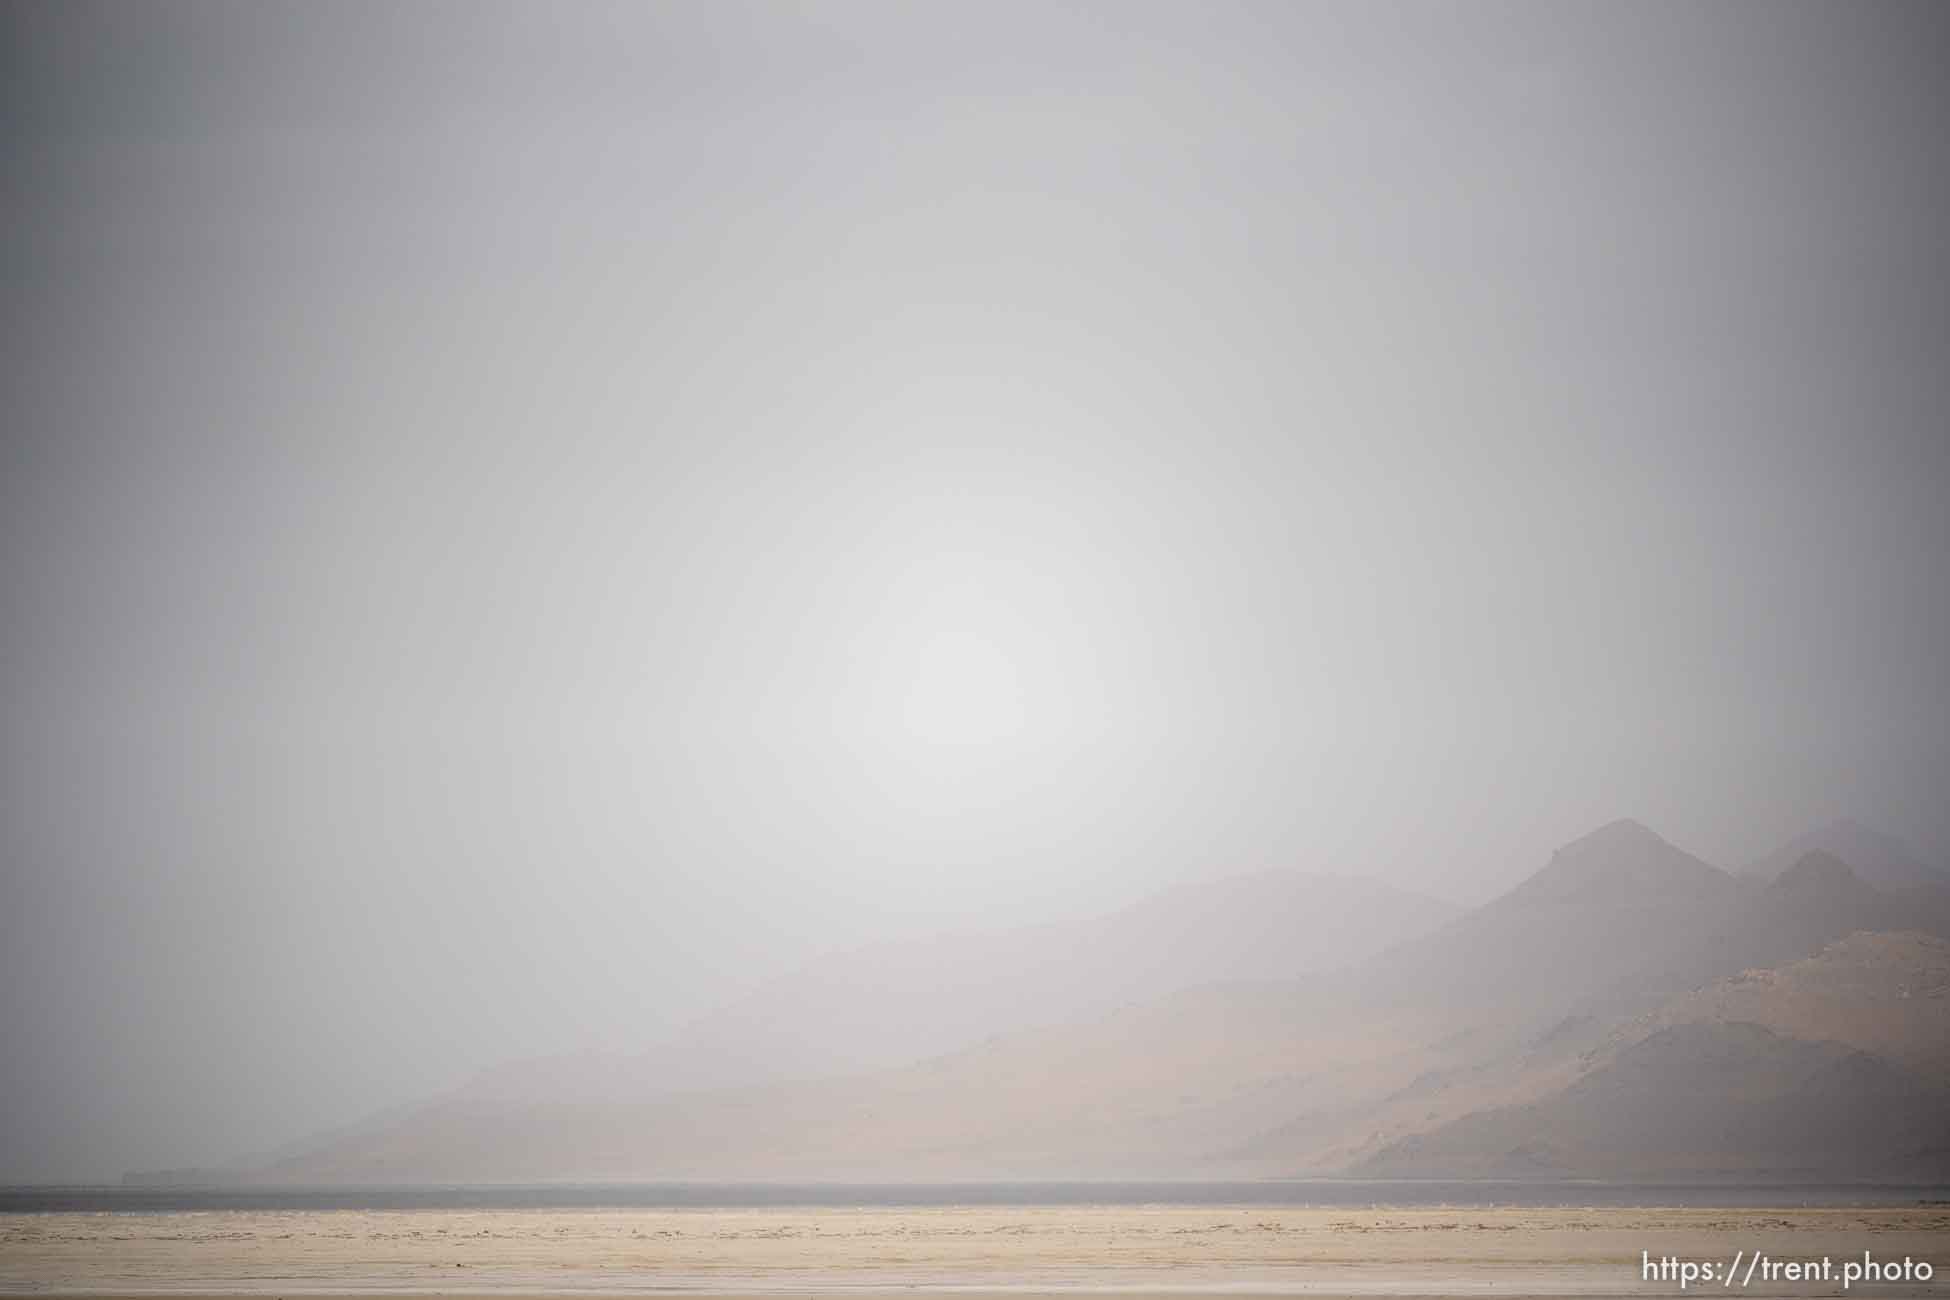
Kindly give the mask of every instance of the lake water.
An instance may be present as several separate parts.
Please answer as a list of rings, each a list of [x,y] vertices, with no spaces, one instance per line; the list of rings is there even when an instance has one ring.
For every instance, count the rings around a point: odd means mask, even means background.
[[[324,1187],[0,1187],[0,1213],[414,1210],[722,1209],[814,1207],[1078,1206],[1491,1207],[1816,1207],[1950,1205],[1950,1187],[1867,1184],[1634,1184],[1577,1182],[1267,1180],[1248,1182],[1042,1182],[853,1184],[787,1183],[552,1184],[540,1185]]]

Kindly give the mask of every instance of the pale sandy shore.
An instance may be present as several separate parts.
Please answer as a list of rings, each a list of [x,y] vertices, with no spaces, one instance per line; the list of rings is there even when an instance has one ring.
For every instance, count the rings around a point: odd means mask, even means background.
[[[726,1297],[937,1291],[1015,1299],[1101,1291],[1167,1296],[1224,1293],[1330,1296],[1603,1296],[1734,1293],[1748,1297],[1862,1295],[1950,1296],[1950,1208],[1750,1209],[1344,1209],[1243,1207],[984,1207],[927,1208],[497,1211],[61,1213],[0,1215],[0,1294],[328,1297],[378,1294],[548,1296],[650,1291]],[[1842,1288],[1838,1270],[1867,1251],[1877,1261],[1928,1262],[1931,1280]],[[1721,1270],[1750,1267],[1756,1253],[1769,1262],[1833,1260],[1835,1280],[1768,1280],[1765,1270],[1723,1284]],[[1644,1278],[1646,1253],[1715,1267],[1713,1284]]]
[[[1145,1300],[1210,1300],[1223,1295],[1298,1295],[1310,1300],[1375,1300],[1376,1296],[1401,1295],[1421,1300],[1472,1300],[1485,1295],[1502,1300],[1560,1300],[1564,1292],[1527,1293],[1497,1289],[1439,1292],[1346,1291],[1326,1290],[1243,1292],[1157,1289],[1049,1290],[1025,1289],[1006,1290],[905,1288],[898,1290],[842,1290],[632,1292],[643,1295],[682,1294],[686,1300],[780,1300],[781,1296],[815,1297],[819,1300],[865,1300],[899,1294],[951,1296],[956,1300],[1079,1300],[1087,1296],[1141,1296]],[[154,1300],[162,1293],[174,1300],[275,1300],[296,1294],[307,1300],[372,1300],[376,1296],[411,1296],[418,1300],[439,1300],[443,1297],[471,1300],[490,1295],[499,1300],[587,1300],[594,1293],[586,1291],[531,1292],[447,1290],[403,1292],[294,1292],[276,1289],[253,1292],[43,1292],[35,1294],[58,1295],[64,1300]],[[1581,1300],[1626,1300],[1630,1297],[1659,1294],[1651,1291],[1602,1292],[1572,1292]],[[1886,1289],[1863,1291],[1863,1295],[1896,1296],[1933,1294]],[[1714,1287],[1685,1294],[1710,1294]]]

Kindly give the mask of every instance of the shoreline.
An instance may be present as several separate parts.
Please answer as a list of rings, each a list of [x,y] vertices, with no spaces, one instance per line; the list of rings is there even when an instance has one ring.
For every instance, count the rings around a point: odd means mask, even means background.
[[[0,1216],[37,1213],[204,1212],[697,1212],[858,1210],[1170,1208],[1291,1210],[1439,1210],[1448,1211],[1584,1209],[1627,1212],[1697,1208],[1736,1210],[1950,1209],[1950,1184],[1734,1182],[1730,1183],[1402,1179],[1382,1180],[1296,1179],[1250,1181],[1086,1181],[902,1183],[814,1182],[722,1182],[488,1184],[396,1184],[287,1187],[267,1184],[143,1186],[117,1185],[0,1186]]]
[[[1724,1270],[1737,1255],[1782,1261],[1874,1259],[1927,1261],[1933,1275],[1922,1284],[1852,1286],[1846,1295],[1950,1296],[1950,1207],[1749,1208],[1745,1207],[1392,1209],[1183,1206],[1103,1206],[741,1209],[74,1213],[0,1216],[0,1295],[55,1295],[112,1300],[142,1296],[306,1298],[471,1295],[533,1298],[653,1294],[685,1297],[884,1296],[893,1292],[944,1293],[970,1300],[1128,1294],[1150,1296],[1647,1296],[1738,1290],[1746,1299],[1843,1295],[1839,1283],[1768,1281],[1735,1287],[1643,1275],[1644,1261],[1668,1257]]]

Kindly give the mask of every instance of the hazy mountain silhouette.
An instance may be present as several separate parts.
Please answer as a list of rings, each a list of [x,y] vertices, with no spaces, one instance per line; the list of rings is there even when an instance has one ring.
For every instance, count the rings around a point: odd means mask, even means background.
[[[1887,891],[1926,887],[1950,887],[1950,871],[1925,861],[1901,840],[1851,819],[1841,819],[1798,836],[1749,866],[1742,873],[1772,880],[1812,852],[1826,853],[1846,863],[1865,882]]]
[[[1199,984],[1232,980],[1284,980],[1348,965],[1438,926],[1462,910],[1453,904],[1355,877],[1272,870],[1180,885],[1104,916],[1002,931],[950,933],[826,955],[754,990],[684,1028],[668,1042],[638,1055],[583,1054],[516,1062],[486,1072],[462,1090],[468,1098],[514,1101],[622,1101],[652,1093],[816,1078],[908,1063],[976,1043],[992,1035],[1072,1021]]]
[[[1730,876],[1667,842],[1640,822],[1622,818],[1588,834],[1555,852],[1548,865],[1511,890],[1507,898],[1519,903],[1611,903],[1664,905],[1689,900],[1717,901],[1729,897],[1735,886]]]
[[[1621,819],[1559,849],[1544,868],[1491,903],[1466,914],[1422,941],[1402,945],[1363,979],[1364,1001],[1447,1007],[1470,1019],[1518,1024],[1576,1013],[1584,1003],[1630,984],[1657,983],[1662,971],[1697,960],[1713,933],[1729,924],[1739,907],[1742,886],[1730,875],[1675,847],[1638,822]]]
[[[642,1053],[585,1053],[514,1061],[484,1072],[454,1093],[412,1104],[233,1163],[229,1170],[314,1170],[310,1178],[381,1177],[380,1171],[326,1173],[347,1152],[396,1143],[409,1133],[459,1132],[465,1122],[505,1130],[511,1113],[610,1105],[633,1115],[664,1096],[843,1075],[926,1059],[1003,1034],[1092,1017],[1186,987],[1224,980],[1283,980],[1358,960],[1447,921],[1461,910],[1456,905],[1360,878],[1273,870],[1179,885],[1106,915],[1009,931],[954,933],[830,954],[748,993]],[[500,1154],[491,1141],[478,1171],[452,1177],[500,1178]],[[229,1176],[222,1170],[176,1171],[173,1180]],[[558,1135],[554,1149],[565,1157],[574,1144]],[[458,1154],[452,1170],[476,1168]]]
[[[1950,941],[1913,931],[1890,933],[1858,932],[1824,947],[1817,955],[1774,968],[1749,970],[1671,999],[1656,1011],[1626,1023],[1613,1036],[1617,1045],[1629,1044],[1667,1027],[1692,1023],[1750,1022],[1790,1037],[1829,1041],[1876,1054],[1944,1080],[1950,1080]]]
[[[1928,1046],[1943,1030],[1941,938],[1852,932],[1950,929],[1938,891],[1880,892],[1830,855],[1806,855],[1773,882],[1734,879],[1632,822],[1615,822],[1561,849],[1541,871],[1492,902],[1333,971],[1293,978],[1198,983],[1210,972],[1259,975],[1331,950],[1281,939],[1361,923],[1368,941],[1429,917],[1374,919],[1398,900],[1288,879],[1253,878],[1166,896],[1098,921],[970,942],[1009,996],[914,975],[902,948],[839,959],[802,989],[769,993],[688,1040],[701,1055],[763,1047],[770,1016],[793,1018],[814,1039],[831,1013],[832,1055],[775,1058],[830,1061],[930,1041],[913,1026],[933,998],[948,1007],[939,1036],[962,1035],[955,1050],[817,1079],[671,1092],[671,1078],[618,1075],[601,1091],[572,1096],[483,1084],[259,1170],[255,1176],[302,1182],[688,1178],[1006,1178],[1371,1173],[1567,1176],[1853,1176],[1932,1169],[1932,1111],[1949,1079]],[[884,1008],[891,1032],[855,1034],[874,1007]],[[1142,999],[1127,992],[1176,980],[1196,986]],[[1821,1124],[1822,1106],[1851,1112]]]
[[[1750,970],[1674,998],[1653,1012],[1625,1023],[1581,1062],[1578,1077],[1535,1102],[1488,1108],[1392,1142],[1354,1165],[1354,1172],[1372,1176],[1471,1177],[1837,1177],[1940,1178],[1950,1173],[1950,942],[1914,933],[1852,934],[1812,956],[1774,969]],[[1831,883],[1836,864],[1811,855],[1794,870],[1811,884]]]
[[[1428,1133],[1407,1136],[1354,1167],[1364,1176],[1642,1178],[1941,1178],[1950,1173],[1950,1092],[1942,1081],[1835,1043],[1785,1037],[1744,1021],[1675,1024],[1623,1049],[1608,1062],[1542,1102],[1473,1113]]]
[[[1545,868],[1503,896],[1370,964],[1336,1002],[1335,1013],[1389,1026],[1405,1047],[1394,1060],[1398,1088],[1303,1112],[1245,1145],[1246,1153],[1283,1160],[1292,1172],[1332,1173],[1368,1159],[1390,1142],[1484,1108],[1522,1104],[1568,1084],[1586,1070],[1584,1054],[1602,1045],[1615,1027],[1673,996],[1745,970],[1793,962],[1857,930],[1919,929],[1950,935],[1950,899],[1931,890],[1891,894],[1871,889],[1835,860],[1816,856],[1771,884],[1735,879],[1667,843],[1641,824],[1615,822],[1559,850]]]

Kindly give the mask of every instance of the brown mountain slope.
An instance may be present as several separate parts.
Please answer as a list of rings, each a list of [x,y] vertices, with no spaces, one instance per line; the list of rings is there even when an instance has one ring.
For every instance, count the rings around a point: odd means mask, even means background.
[[[1950,941],[1917,932],[1882,933],[1858,932],[1826,946],[1815,956],[1776,968],[1750,970],[1672,999],[1655,1012],[1625,1024],[1614,1037],[1620,1047],[1679,1024],[1744,1022],[1759,1025],[1781,1035],[1808,1040],[1825,1040],[1878,1055],[1936,1078],[1950,1081]]]
[[[1731,876],[1676,848],[1637,822],[1616,821],[1558,850],[1543,869],[1498,899],[1461,917],[1421,941],[1401,946],[1365,971],[1360,996],[1372,1003],[1436,1004],[1471,1019],[1494,1016],[1534,1031],[1533,1021],[1555,1021],[1623,985],[1655,984],[1659,972],[1709,959],[1712,937],[1738,921],[1745,890]]]
[[[1530,1103],[1565,1086],[1589,1070],[1587,1054],[1604,1048],[1617,1026],[1652,1013],[1674,997],[1746,970],[1792,963],[1857,930],[1919,929],[1950,936],[1950,910],[1933,890],[1889,894],[1869,888],[1834,859],[1815,854],[1768,886],[1750,882],[1692,892],[1692,901],[1671,905],[1657,891],[1636,897],[1610,884],[1602,902],[1564,890],[1521,888],[1401,953],[1401,965],[1432,990],[1425,1005],[1441,1008],[1448,1037],[1430,1045],[1429,1065],[1409,1086],[1365,1105],[1357,1127],[1344,1115],[1313,1113],[1298,1116],[1250,1144],[1262,1155],[1284,1154],[1295,1172],[1328,1172],[1356,1165],[1405,1136],[1430,1130],[1479,1110]],[[1916,1035],[1927,1039],[1928,1026],[1911,1016]]]
[[[1560,850],[1547,868],[1504,896],[1397,952],[1374,980],[1373,995],[1440,999],[1470,1014],[1492,1006],[1532,1022],[1574,1016],[1606,1017],[1645,1011],[1667,997],[1750,967],[1765,967],[1799,959],[1854,931],[1909,929],[1950,935],[1950,891],[1923,889],[1889,892],[1870,887],[1836,858],[1812,853],[1770,883],[1734,878],[1674,848],[1637,823],[1621,821]]]
[[[1786,1038],[1756,1024],[1685,1023],[1657,1030],[1560,1092],[1536,1103],[1477,1112],[1429,1132],[1405,1137],[1354,1167],[1363,1176],[1653,1179],[1732,1178],[1937,1180],[1950,1175],[1950,1091],[1942,1082],[1839,1044]]]
[[[1215,981],[1287,980],[1349,964],[1437,928],[1460,911],[1454,905],[1376,882],[1341,876],[1268,871],[1181,885],[1104,916],[1006,931],[950,933],[832,954],[761,986],[683,1029],[670,1041],[640,1054],[581,1055],[514,1062],[486,1072],[462,1090],[472,1100],[530,1103],[640,1101],[656,1093],[818,1078],[896,1066],[949,1052],[990,1037],[1104,1015],[1116,1007]]]
[[[1543,1098],[1486,1109],[1389,1143],[1356,1165],[1356,1172],[1377,1176],[1478,1177],[1698,1177],[1702,1176],[1937,1177],[1950,1170],[1950,943],[1918,933],[1856,933],[1805,959],[1772,969],[1751,970],[1679,996],[1618,1028],[1586,1061],[1578,1077]]]
[[[1212,1176],[1338,1172],[1475,1113],[1537,1103],[1587,1082],[1592,1053],[1627,1019],[1656,1010],[1668,996],[1753,966],[1752,954],[1779,954],[1769,965],[1806,958],[1892,905],[1851,877],[1816,869],[1776,886],[1742,885],[1628,823],[1566,848],[1530,886],[1342,973],[1298,982],[1210,985],[1062,1024],[1007,1034],[909,1066],[817,1082],[567,1102],[451,1097],[413,1118],[282,1163],[263,1174],[287,1181],[726,1178],[902,1178]],[[1567,1156],[1566,1169],[1610,1159],[1603,1145]],[[1783,1152],[1757,1149],[1755,1159],[1779,1163]]]
[[[630,1102],[507,1105],[457,1098],[430,1107],[409,1121],[281,1163],[263,1176],[292,1182],[596,1180],[711,1178],[855,1179],[1193,1175],[1208,1170],[1212,1157],[1315,1096],[1345,1096],[1370,1075],[1385,1076],[1404,1043],[1389,1025],[1354,1026],[1330,1043],[1319,1036],[1320,1008],[1288,985],[1234,986],[1194,990],[1079,1024],[1025,1032],[912,1066],[842,1079],[717,1090]]]

